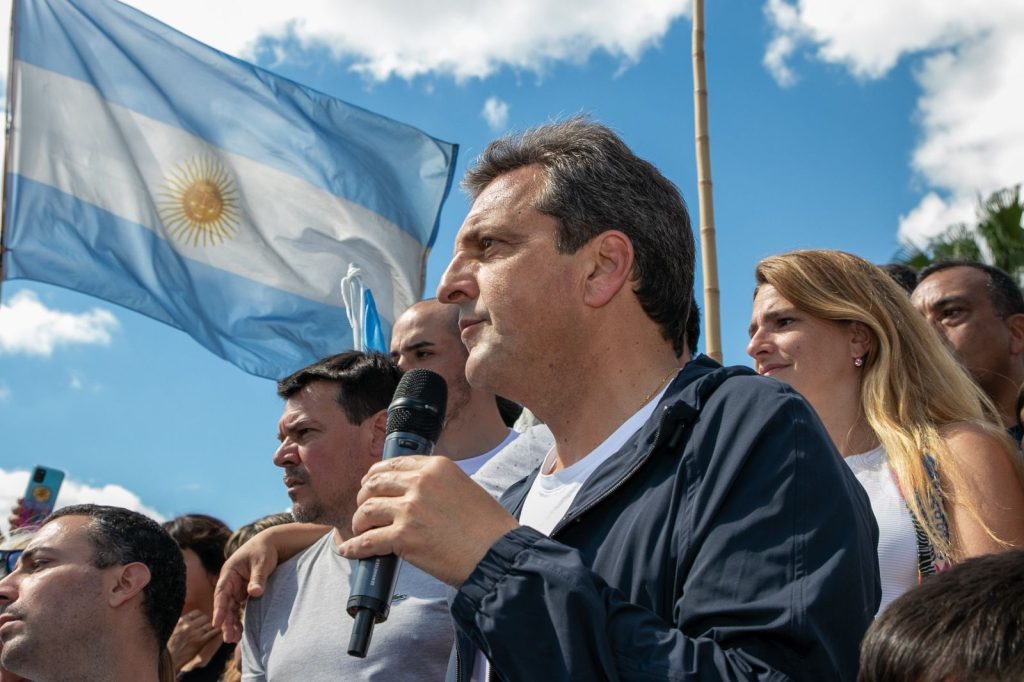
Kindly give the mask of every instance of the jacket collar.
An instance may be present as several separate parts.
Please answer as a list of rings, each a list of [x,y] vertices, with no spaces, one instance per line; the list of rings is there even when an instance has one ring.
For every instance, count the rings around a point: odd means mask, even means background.
[[[579,513],[593,505],[627,479],[644,464],[657,447],[668,441],[677,431],[677,426],[683,423],[694,410],[691,405],[679,399],[686,388],[701,378],[722,367],[708,356],[700,354],[687,363],[669,385],[650,419],[635,432],[618,451],[596,469],[586,481],[561,522],[557,525],[552,534]],[[539,472],[539,467],[524,481],[510,489],[503,499],[503,505],[518,517],[526,496]]]

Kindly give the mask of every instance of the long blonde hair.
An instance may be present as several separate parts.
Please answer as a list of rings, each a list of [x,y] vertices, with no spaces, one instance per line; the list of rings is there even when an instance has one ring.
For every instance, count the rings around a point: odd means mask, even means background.
[[[769,284],[798,309],[820,319],[841,322],[859,322],[870,330],[873,343],[864,360],[860,390],[862,412],[884,449],[890,466],[898,479],[908,507],[936,549],[952,561],[962,558],[956,538],[949,538],[931,511],[937,503],[947,510],[952,503],[961,504],[993,538],[1002,543],[983,522],[970,500],[954,500],[945,488],[933,485],[923,456],[931,455],[937,470],[945,480],[963,480],[957,461],[951,454],[939,430],[948,425],[965,422],[977,425],[999,439],[1023,482],[1024,476],[1014,454],[1011,440],[1000,425],[1000,417],[987,395],[976,385],[921,314],[912,305],[906,293],[881,269],[854,255],[839,251],[801,250],[767,258],[758,263],[755,273],[758,286]]]

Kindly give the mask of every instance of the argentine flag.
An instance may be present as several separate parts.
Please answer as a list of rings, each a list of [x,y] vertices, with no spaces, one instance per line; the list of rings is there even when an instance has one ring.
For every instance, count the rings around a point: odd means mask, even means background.
[[[48,282],[106,299],[186,331],[210,350],[252,374],[276,379],[321,357],[355,346],[342,300],[340,282],[355,264],[380,313],[380,336],[386,339],[395,316],[421,297],[427,254],[435,239],[440,208],[450,188],[458,146],[299,85],[210,48],[125,5],[109,0],[15,0],[12,68],[7,99],[10,132],[5,181],[2,276]]]

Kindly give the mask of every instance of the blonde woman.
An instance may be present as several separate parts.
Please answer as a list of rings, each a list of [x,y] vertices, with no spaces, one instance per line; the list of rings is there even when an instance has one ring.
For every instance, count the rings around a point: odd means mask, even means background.
[[[918,582],[921,577],[967,557],[1024,545],[1024,478],[1014,445],[1000,427],[993,405],[968,376],[900,288],[880,269],[855,255],[834,251],[798,251],[765,259],[756,267],[756,288],[748,349],[759,373],[783,381],[802,394],[815,409],[839,451],[869,494],[879,527],[879,562],[883,591],[881,608]]]

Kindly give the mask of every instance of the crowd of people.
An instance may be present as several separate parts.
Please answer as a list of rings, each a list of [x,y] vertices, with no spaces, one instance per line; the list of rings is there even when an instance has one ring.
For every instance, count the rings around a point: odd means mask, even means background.
[[[463,180],[472,202],[435,298],[412,306],[394,324],[390,355],[351,350],[320,360],[277,382],[283,409],[273,463],[280,467],[293,510],[232,531],[215,517],[192,513],[159,525],[135,512],[93,505],[63,508],[4,548],[0,601],[0,680],[600,680],[1009,681],[1024,675],[1024,461],[1020,450],[1024,348],[1024,300],[1013,277],[980,262],[941,262],[905,280],[854,255],[835,251],[796,251],[766,258],[755,268],[748,351],[755,367],[724,367],[696,351],[698,314],[692,300],[695,246],[686,206],[675,187],[607,128],[580,116],[498,139],[487,148]],[[404,370],[432,369],[448,384],[447,416],[434,455],[382,459],[389,406]],[[390,553],[404,559],[386,621],[377,625],[365,658],[345,651],[353,621],[346,610],[356,560]]]

